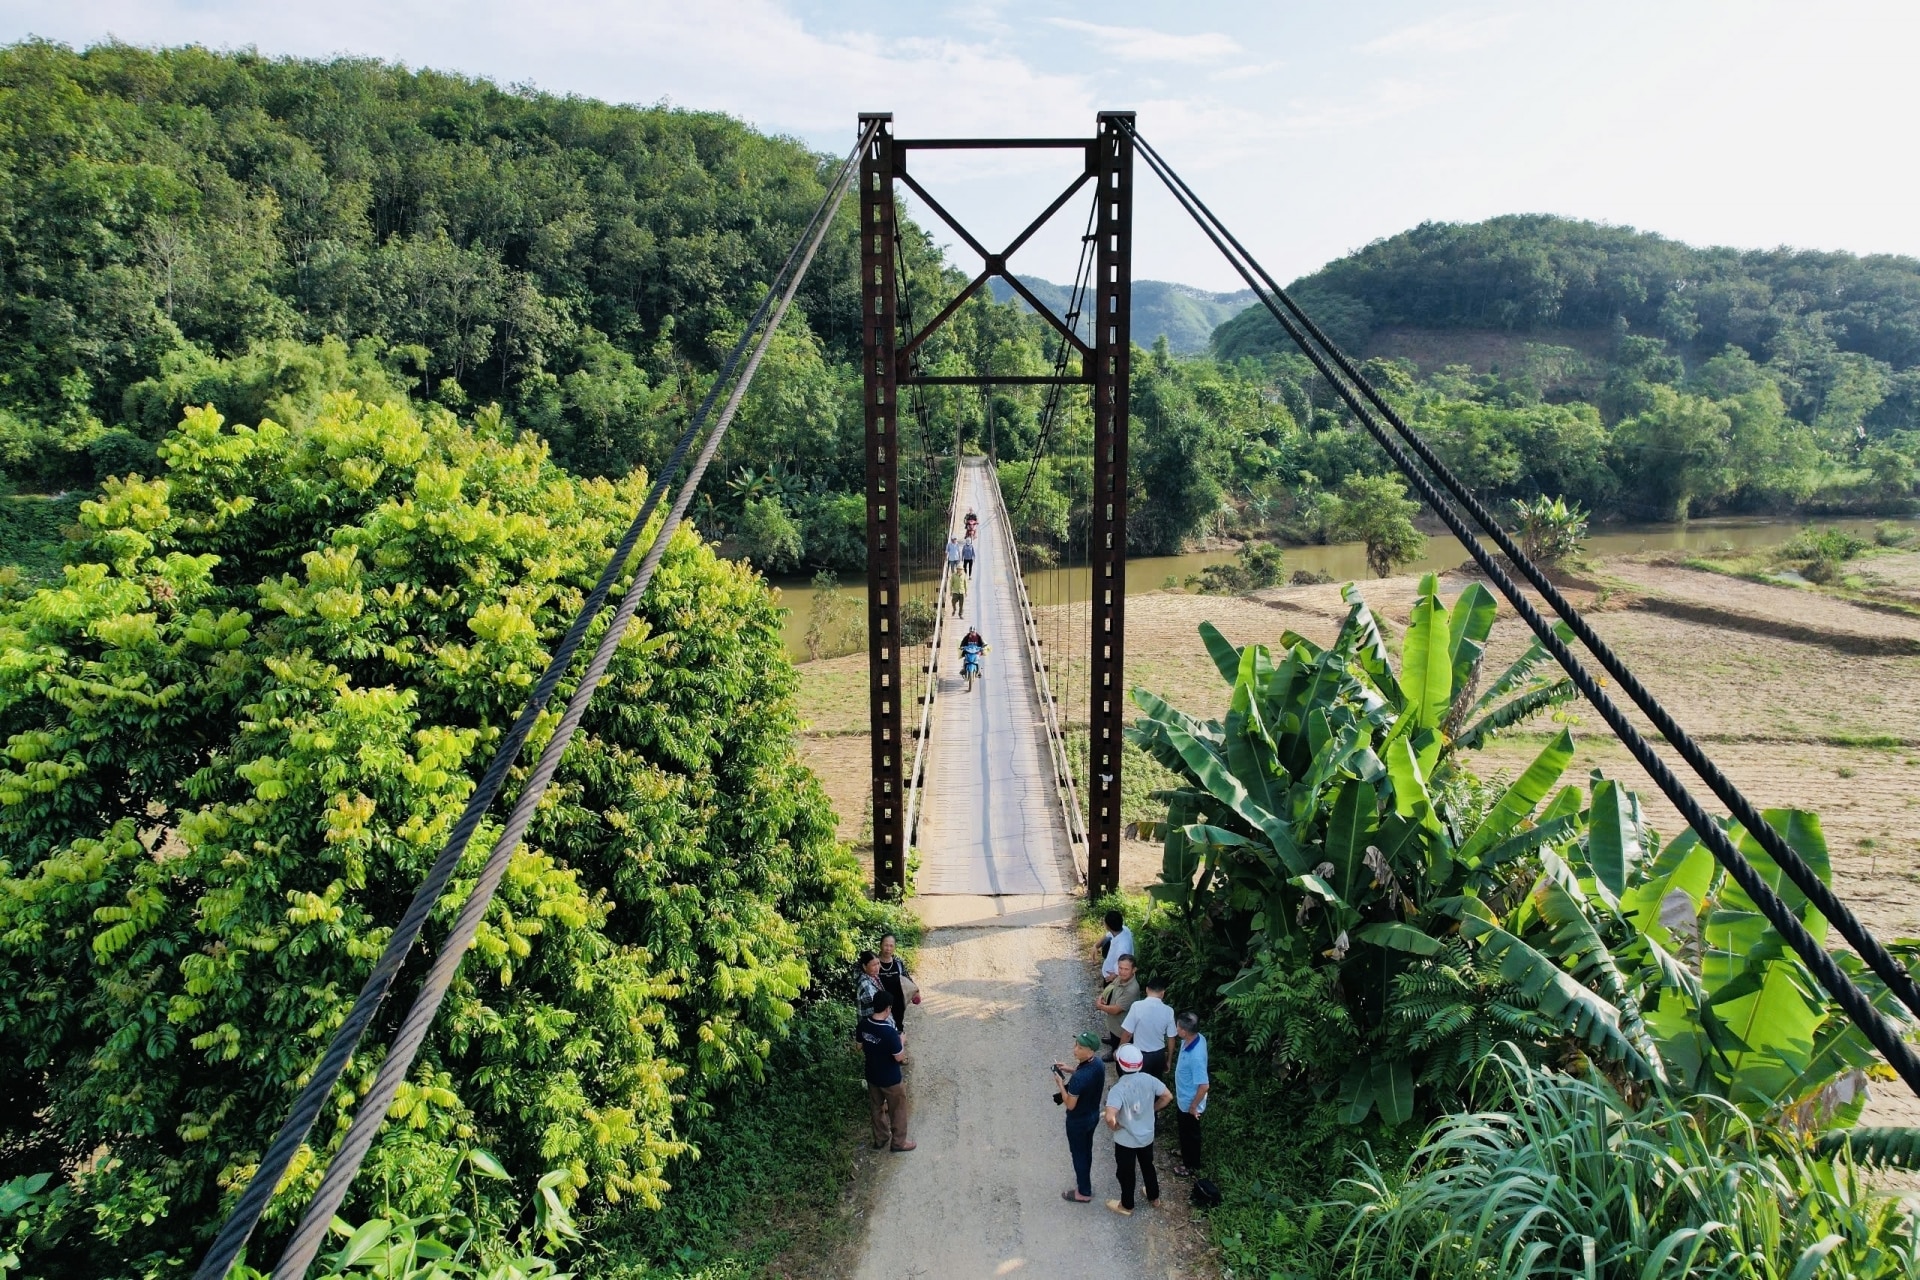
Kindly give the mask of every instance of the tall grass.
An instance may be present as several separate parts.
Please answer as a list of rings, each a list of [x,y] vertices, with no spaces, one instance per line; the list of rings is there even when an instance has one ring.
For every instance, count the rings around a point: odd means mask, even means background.
[[[1603,1081],[1575,1077],[1527,1065],[1508,1049],[1492,1058],[1482,1077],[1491,1109],[1445,1116],[1430,1127],[1402,1173],[1389,1172],[1368,1160],[1332,1201],[1351,1215],[1341,1245],[1346,1274],[1357,1277],[1579,1277],[1588,1280],[1662,1280],[1671,1276],[1795,1280],[1842,1276],[1873,1280],[1920,1277],[1914,1219],[1894,1201],[1864,1184],[1848,1156],[1816,1157],[1794,1138],[1753,1121],[1721,1100],[1709,1097],[1655,1098],[1635,1108]]]

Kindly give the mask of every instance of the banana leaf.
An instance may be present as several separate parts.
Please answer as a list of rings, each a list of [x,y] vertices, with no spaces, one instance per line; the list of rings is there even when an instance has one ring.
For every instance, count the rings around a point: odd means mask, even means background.
[[[1609,1001],[1561,969],[1553,960],[1498,926],[1470,914],[1462,923],[1462,933],[1481,942],[1482,953],[1499,964],[1500,976],[1537,1001],[1540,1011],[1587,1045],[1621,1064],[1640,1080],[1660,1079],[1655,1067],[1621,1028],[1619,1010]]]
[[[1354,935],[1362,941],[1389,949],[1422,956],[1438,955],[1442,948],[1442,941],[1425,933],[1414,926],[1397,921],[1372,924],[1362,928]]]
[[[1342,1080],[1338,1097],[1339,1119],[1349,1125],[1360,1124],[1377,1106],[1384,1122],[1390,1127],[1397,1127],[1413,1115],[1414,1086],[1410,1062],[1405,1057],[1369,1058],[1363,1056],[1355,1060]]]
[[[1393,674],[1389,652],[1376,618],[1353,583],[1343,588],[1342,596],[1350,605],[1348,617],[1343,627],[1352,629],[1357,633],[1353,648],[1356,663],[1367,675],[1373,685],[1397,712],[1404,706],[1400,684]]]
[[[1500,798],[1465,843],[1457,855],[1462,862],[1474,863],[1482,853],[1509,835],[1517,825],[1534,811],[1563,773],[1571,760],[1573,751],[1570,733],[1563,728]]]
[[[1497,613],[1496,600],[1483,584],[1476,582],[1468,585],[1455,600],[1451,612],[1450,649],[1453,698],[1457,702],[1467,692],[1476,669],[1484,653],[1484,647]]]
[[[1399,682],[1401,693],[1401,715],[1393,733],[1403,735],[1422,728],[1440,728],[1453,702],[1451,642],[1448,613],[1438,598],[1435,575],[1424,576],[1402,647],[1402,666]]]
[[[1211,622],[1203,621],[1199,627],[1199,633],[1206,649],[1224,680],[1231,684],[1237,679],[1240,667],[1240,651],[1227,640]]]
[[[1499,732],[1525,720],[1552,706],[1573,700],[1577,691],[1570,680],[1562,680],[1556,683],[1535,688],[1496,708],[1461,730],[1447,750],[1478,750]]]
[[[1365,865],[1366,851],[1378,829],[1377,815],[1378,798],[1374,788],[1367,782],[1356,780],[1340,787],[1335,795],[1324,836],[1326,857],[1335,867],[1335,882],[1342,897],[1350,903],[1359,903],[1370,878]]]
[[[1865,1166],[1910,1169],[1920,1168],[1920,1128],[1863,1126],[1856,1128],[1838,1130],[1822,1134],[1815,1142],[1815,1153],[1822,1157],[1832,1157],[1845,1149],[1857,1163]]]
[[[1163,724],[1160,729],[1179,754],[1189,773],[1217,800],[1267,838],[1267,843],[1281,863],[1296,874],[1307,870],[1307,863],[1297,848],[1289,824],[1282,818],[1258,804],[1218,754],[1185,731]]]

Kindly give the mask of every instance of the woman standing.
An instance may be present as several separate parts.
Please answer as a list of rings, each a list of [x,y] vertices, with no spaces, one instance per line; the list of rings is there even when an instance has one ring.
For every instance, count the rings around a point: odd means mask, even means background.
[[[913,981],[902,958],[897,953],[897,944],[894,936],[890,933],[881,937],[876,978],[891,996],[896,1026],[903,1027],[907,1004],[919,1004],[919,995],[916,987],[909,996],[905,987]]]
[[[883,988],[879,977],[880,969],[880,958],[872,951],[862,950],[857,957],[857,992],[856,1001],[859,1018],[867,1018],[873,1013],[877,995]]]

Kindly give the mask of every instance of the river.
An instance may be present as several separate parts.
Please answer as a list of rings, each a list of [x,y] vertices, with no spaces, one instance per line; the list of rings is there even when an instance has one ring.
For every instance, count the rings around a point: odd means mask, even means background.
[[[1699,519],[1686,524],[1658,523],[1607,526],[1587,536],[1586,555],[1600,557],[1660,550],[1751,550],[1784,543],[1802,528],[1841,529],[1871,540],[1876,526],[1884,522],[1920,529],[1920,519],[1790,519],[1738,517]],[[1129,596],[1155,593],[1180,584],[1207,566],[1234,560],[1233,551],[1208,551],[1175,556],[1141,557],[1128,561],[1126,588]],[[1317,570],[1341,581],[1369,578],[1363,544],[1283,545],[1286,571]],[[805,659],[803,638],[812,611],[814,591],[809,578],[775,579],[781,605],[788,610],[782,631],[791,657]],[[1088,598],[1089,572],[1081,567],[1027,573],[1035,604]],[[1450,535],[1430,535],[1423,556],[1399,570],[1408,574],[1453,569],[1470,558],[1461,543]],[[852,579],[838,589],[851,605],[846,614],[853,626],[864,626],[865,583]],[[916,594],[910,583],[907,596]]]

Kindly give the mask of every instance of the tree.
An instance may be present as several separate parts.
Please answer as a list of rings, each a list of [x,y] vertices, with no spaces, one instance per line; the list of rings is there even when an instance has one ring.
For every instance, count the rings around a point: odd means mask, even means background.
[[[744,554],[766,573],[786,572],[797,566],[802,556],[803,548],[799,527],[787,513],[781,500],[776,494],[747,501],[735,531],[735,536]]]
[[[85,508],[63,581],[6,604],[0,620],[0,1034],[0,1142],[14,1159],[69,1172],[76,1237],[60,1257],[36,1260],[51,1277],[121,1274],[138,1258],[185,1259],[203,1242],[353,997],[499,738],[646,490],[647,477],[576,481],[488,412],[466,427],[449,414],[337,396],[306,426],[228,426],[213,410],[193,410],[161,447],[162,473],[113,481]],[[513,865],[359,1185],[403,1215],[461,1210],[497,1236],[522,1212],[512,1193],[559,1169],[558,1194],[589,1217],[659,1202],[664,1168],[713,1094],[756,1076],[818,971],[848,960],[864,900],[823,793],[793,756],[795,678],[781,648],[779,617],[758,577],[720,559],[689,530],[677,535]],[[267,1220],[272,1233],[305,1201],[379,1050],[366,1048],[334,1095]],[[513,1179],[455,1193],[447,1172],[476,1146],[494,1154]],[[487,823],[427,930],[442,932],[499,828]]]
[[[1673,519],[1685,523],[1697,502],[1716,500],[1734,491],[1741,479],[1732,466],[1731,445],[1733,421],[1725,410],[1710,399],[1661,385],[1650,387],[1648,409],[1619,424],[1614,441],[1644,491],[1657,497]]]
[[[1343,485],[1338,496],[1325,499],[1324,518],[1329,538],[1364,542],[1369,567],[1377,577],[1389,577],[1397,566],[1418,558],[1424,549],[1426,538],[1415,529],[1411,519],[1419,510],[1419,504],[1405,496],[1405,483],[1396,475],[1352,476]]]
[[[1518,521],[1522,549],[1529,558],[1554,565],[1578,555],[1583,545],[1588,523],[1587,514],[1576,504],[1569,504],[1562,498],[1547,499],[1544,495],[1530,502],[1515,501],[1513,505]]]

